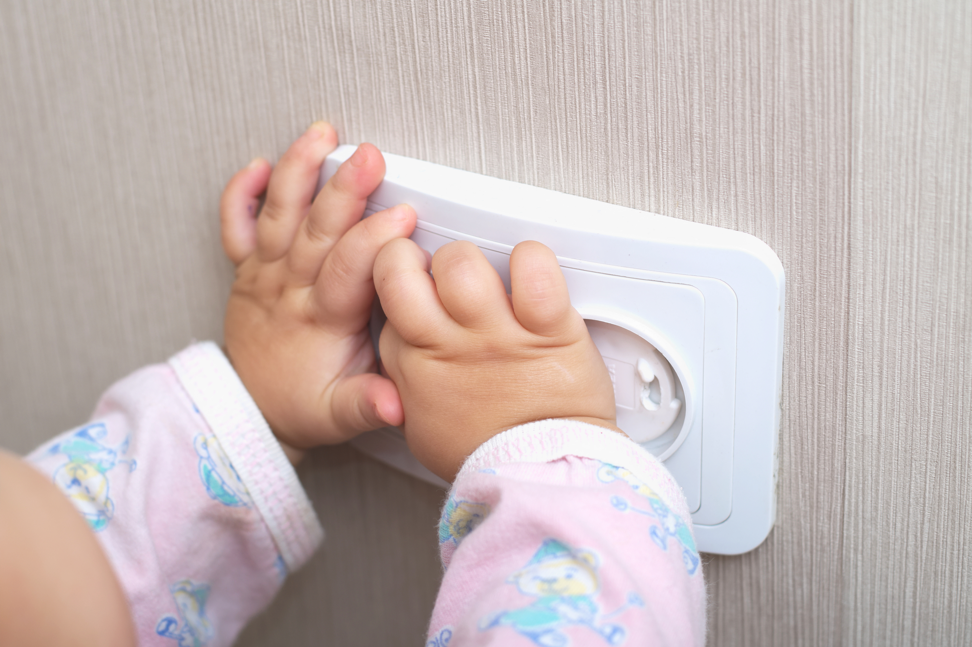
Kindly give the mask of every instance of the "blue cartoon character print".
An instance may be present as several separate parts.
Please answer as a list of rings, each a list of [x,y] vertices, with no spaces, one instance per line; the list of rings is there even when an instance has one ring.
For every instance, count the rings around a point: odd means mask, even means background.
[[[448,647],[453,636],[453,630],[451,626],[446,626],[437,633],[429,637],[426,643],[426,647]]]
[[[121,458],[127,453],[129,441],[127,436],[118,446],[112,447],[103,442],[109,432],[103,423],[93,423],[68,434],[66,438],[56,442],[46,450],[45,455],[64,455],[68,460],[53,472],[53,482],[69,499],[96,533],[106,529],[113,516],[115,507],[110,495],[110,483],[107,473],[120,464],[127,464],[130,472],[136,468],[135,460]]]
[[[443,509],[438,528],[440,546],[450,542],[456,546],[470,533],[487,518],[491,511],[489,504],[455,499],[451,496],[447,501]]]
[[[600,636],[607,645],[620,645],[628,634],[623,626],[605,621],[634,606],[643,607],[643,602],[637,594],[629,594],[627,602],[612,613],[601,617],[595,598],[600,588],[598,574],[599,560],[593,551],[575,548],[555,539],[546,539],[525,567],[512,574],[506,582],[516,585],[521,594],[535,598],[528,606],[518,609],[502,611],[484,618],[479,625],[481,632],[505,625],[542,647],[566,647],[571,641],[563,629],[573,626],[583,626]]]
[[[248,491],[216,437],[199,434],[194,438],[194,446],[199,458],[199,475],[208,494],[212,499],[230,507],[247,507],[251,505],[252,500]]]
[[[170,589],[179,614],[179,619],[170,614],[162,617],[157,624],[156,632],[159,636],[177,641],[179,647],[203,647],[211,642],[215,634],[213,627],[206,615],[206,605],[210,590],[208,585],[195,583],[187,578],[172,585]]]
[[[700,557],[690,530],[686,523],[667,506],[658,494],[627,469],[604,463],[598,468],[597,477],[601,482],[607,483],[617,480],[621,480],[628,484],[639,496],[647,500],[650,510],[645,510],[632,506],[624,497],[616,496],[611,497],[611,506],[622,512],[635,512],[655,519],[658,524],[652,524],[649,533],[653,541],[663,550],[667,550],[669,539],[673,538],[681,545],[683,562],[689,575],[693,575],[697,572],[700,562]]]

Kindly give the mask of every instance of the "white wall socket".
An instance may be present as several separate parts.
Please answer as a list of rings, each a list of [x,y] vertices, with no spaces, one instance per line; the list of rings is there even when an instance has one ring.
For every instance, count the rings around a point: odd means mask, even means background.
[[[748,234],[684,221],[471,173],[385,153],[386,178],[370,198],[366,214],[408,202],[418,213],[418,225],[411,239],[430,252],[453,240],[468,240],[478,245],[509,287],[509,253],[523,240],[538,240],[555,251],[566,278],[573,305],[583,315],[614,380],[619,427],[666,463],[687,497],[700,551],[734,555],[754,549],[765,539],[774,523],[783,349],[784,269],[770,247]],[[418,463],[397,431],[386,428],[355,439],[358,448],[419,478],[448,487]],[[343,145],[328,157],[322,169],[321,186],[356,149]]]

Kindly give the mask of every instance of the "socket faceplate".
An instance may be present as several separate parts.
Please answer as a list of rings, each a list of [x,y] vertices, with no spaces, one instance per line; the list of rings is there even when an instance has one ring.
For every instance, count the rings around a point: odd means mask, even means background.
[[[664,462],[686,494],[700,551],[735,555],[753,549],[765,539],[775,520],[776,460],[782,368],[784,273],[779,260],[770,248],[756,238],[740,232],[693,223],[470,173],[386,153],[386,178],[369,200],[367,215],[403,202],[415,207],[420,222],[411,239],[430,252],[453,240],[468,240],[479,246],[509,288],[509,254],[518,242],[538,240],[557,253],[575,308],[584,316],[615,380],[619,426]],[[421,479],[448,486],[416,462],[398,431],[386,429],[361,436],[353,443],[368,453]],[[679,406],[672,427],[662,433],[648,428],[656,398],[658,406]],[[321,186],[354,151],[354,146],[342,146],[328,157],[322,170]],[[662,361],[649,353],[656,348]]]

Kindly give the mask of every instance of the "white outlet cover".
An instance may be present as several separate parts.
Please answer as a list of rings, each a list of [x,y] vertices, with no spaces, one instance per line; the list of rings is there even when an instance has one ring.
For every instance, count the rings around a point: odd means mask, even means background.
[[[658,434],[641,432],[652,403],[639,399],[647,394],[641,375],[649,376],[665,362],[649,355],[653,347],[671,368],[676,390],[660,394],[657,381],[651,398],[677,399],[680,409],[672,429],[640,444],[664,461],[686,495],[700,551],[734,555],[754,549],[767,537],[775,519],[782,366],[785,280],[781,261],[767,245],[749,234],[690,222],[524,185],[386,153],[386,178],[370,197],[366,215],[404,202],[417,211],[418,225],[411,239],[430,252],[453,240],[468,240],[479,246],[509,288],[509,254],[517,242],[540,240],[554,251],[565,274],[573,305],[583,315],[615,381],[619,426],[635,438]],[[415,460],[398,430],[384,429],[362,435],[353,442],[359,449],[418,478],[449,487]],[[322,185],[355,150],[354,146],[341,146],[324,161],[321,178]],[[663,374],[663,392],[670,380]]]

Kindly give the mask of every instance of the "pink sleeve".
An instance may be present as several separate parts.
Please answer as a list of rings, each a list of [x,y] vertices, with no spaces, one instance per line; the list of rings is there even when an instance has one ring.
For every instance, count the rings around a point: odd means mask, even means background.
[[[321,527],[294,471],[257,408],[220,349],[210,342],[191,346],[163,364],[144,368],[112,386],[99,402],[91,423],[62,435],[32,453],[27,459],[54,481],[86,519],[102,544],[128,597],[141,646],[230,646],[245,623],[269,603],[289,571],[300,568],[324,538]]]
[[[628,645],[703,645],[705,640],[705,588],[685,498],[667,470],[653,456],[622,435],[584,423],[562,420],[547,420],[511,429],[485,443],[463,465],[444,507],[439,528],[440,553],[446,571],[432,617],[427,647],[458,645],[535,645],[546,647]]]

